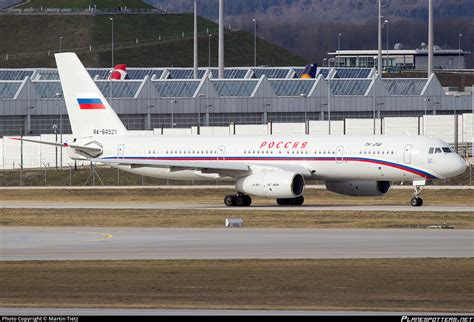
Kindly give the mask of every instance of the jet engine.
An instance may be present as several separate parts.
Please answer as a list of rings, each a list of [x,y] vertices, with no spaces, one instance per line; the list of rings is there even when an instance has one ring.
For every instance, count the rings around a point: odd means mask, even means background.
[[[303,176],[297,173],[285,171],[262,171],[237,179],[236,186],[237,191],[250,195],[263,197],[284,198],[295,198],[303,194],[305,184]]]
[[[384,196],[389,190],[392,184],[388,181],[326,181],[326,187],[328,190],[339,194],[353,196]]]

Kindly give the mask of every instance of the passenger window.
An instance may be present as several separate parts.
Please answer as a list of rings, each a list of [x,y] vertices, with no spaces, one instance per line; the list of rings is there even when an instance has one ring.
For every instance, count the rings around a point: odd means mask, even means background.
[[[436,148],[435,151],[435,153],[441,153],[441,149],[440,148]]]

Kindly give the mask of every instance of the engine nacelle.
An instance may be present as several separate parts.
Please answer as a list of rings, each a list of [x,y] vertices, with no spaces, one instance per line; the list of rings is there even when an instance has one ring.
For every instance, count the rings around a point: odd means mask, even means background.
[[[389,190],[392,184],[388,181],[326,181],[326,187],[328,190],[339,194],[353,196],[384,196]]]
[[[236,187],[237,191],[247,194],[255,196],[277,198],[292,198],[300,196],[303,193],[305,184],[303,176],[297,173],[285,171],[263,171],[241,178],[239,178],[236,183]]]

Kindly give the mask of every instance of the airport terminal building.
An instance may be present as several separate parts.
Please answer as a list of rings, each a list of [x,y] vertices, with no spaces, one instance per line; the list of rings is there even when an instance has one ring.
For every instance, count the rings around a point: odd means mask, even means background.
[[[147,130],[169,128],[189,128],[198,126],[228,126],[232,124],[253,124],[286,123],[362,118],[382,120],[387,117],[434,115],[448,115],[473,113],[473,93],[449,93],[444,90],[434,74],[429,78],[380,78],[374,68],[319,68],[316,79],[299,79],[304,67],[227,67],[225,71],[225,79],[217,79],[217,68],[199,68],[198,79],[193,79],[193,70],[189,68],[129,68],[127,72],[130,79],[121,81],[107,81],[110,70],[105,68],[93,68],[88,71],[129,130]],[[0,136],[20,135],[22,131],[26,135],[52,134],[54,125],[65,134],[70,133],[70,127],[63,99],[57,69],[0,69]]]

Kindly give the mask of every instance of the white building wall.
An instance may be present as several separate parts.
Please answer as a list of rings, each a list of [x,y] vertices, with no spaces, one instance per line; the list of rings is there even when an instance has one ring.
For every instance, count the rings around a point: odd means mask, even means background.
[[[229,135],[230,133],[230,127],[226,126],[227,127],[211,127],[203,126],[205,127],[200,127],[200,134],[203,135]],[[192,130],[192,134],[198,135],[197,134],[197,127],[193,127]]]
[[[192,132],[191,128],[163,128],[163,135],[175,135],[179,136],[180,135],[190,135],[193,133]],[[153,134],[156,135],[162,135],[162,130],[161,128],[157,128],[153,130]]]
[[[268,134],[268,125],[266,124],[244,125],[240,124],[236,124],[235,127],[235,134],[238,135],[264,135]]]
[[[383,126],[384,134],[389,135],[418,135],[418,122],[420,122],[420,131],[422,131],[422,119],[419,120],[418,117],[387,117],[383,119]]]
[[[422,118],[424,119],[423,126],[423,135],[437,138],[450,143],[454,143],[454,115],[439,115],[437,116],[427,115]],[[462,128],[462,119],[460,125]],[[460,131],[461,135],[462,137],[462,131]],[[460,123],[458,120],[458,124]]]
[[[4,165],[3,165],[5,169],[16,169],[20,168],[21,164],[21,141],[17,140],[12,140],[11,137],[4,137],[3,144],[3,155]],[[27,142],[23,142],[23,168],[36,168],[40,166],[40,148],[38,144],[31,143]],[[40,140],[40,137],[27,137],[35,140]]]
[[[130,130],[127,132],[131,135],[143,136],[154,135],[154,130]]]
[[[305,124],[303,123],[273,123],[272,126],[272,134],[275,135],[304,135],[305,133]]]
[[[0,138],[0,169],[3,169],[4,167],[4,163],[3,146],[3,138]]]
[[[329,122],[327,121],[309,121],[309,134],[312,135],[328,135],[329,131]],[[344,132],[344,126],[343,121],[331,121],[331,134],[338,135],[342,135]]]
[[[474,114],[470,113],[472,114],[463,114],[462,117],[462,142],[468,142],[472,143],[474,138],[473,133],[473,124],[474,120],[473,116]]]
[[[346,130],[345,135],[370,135],[374,134],[374,123],[373,119],[346,119],[346,125],[345,123]],[[375,134],[381,134],[381,123],[380,119],[375,119]]]

